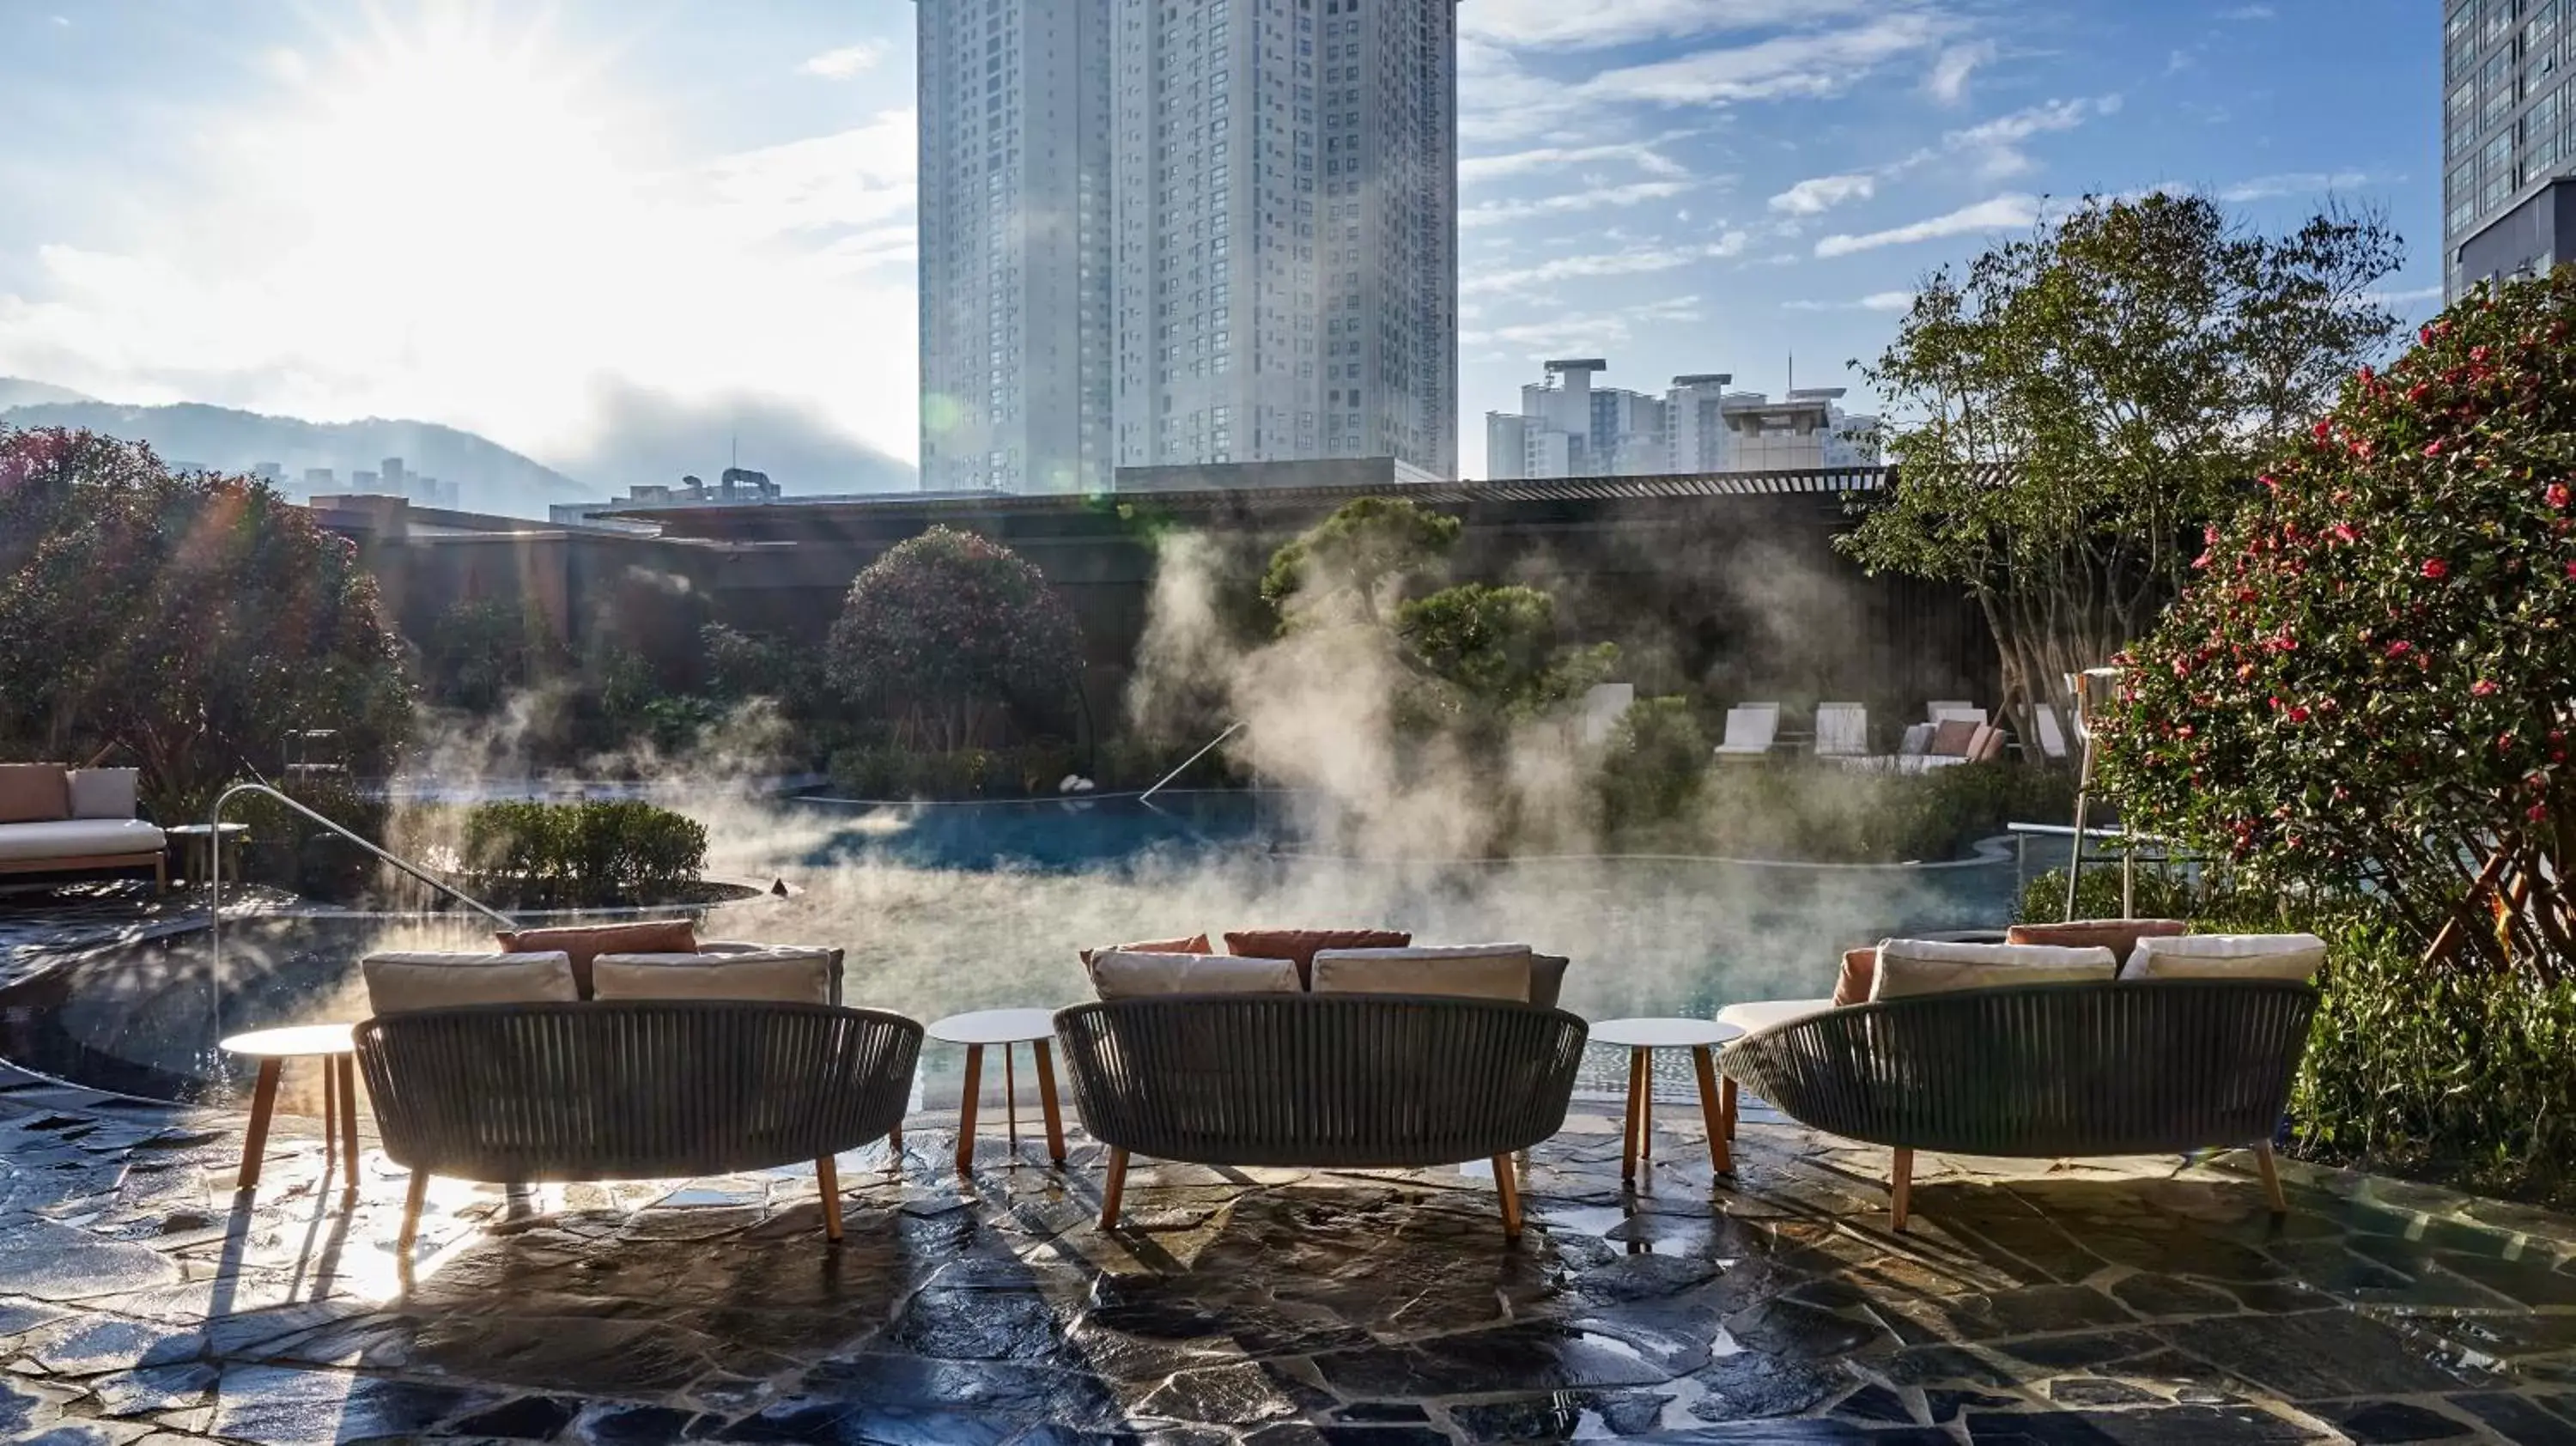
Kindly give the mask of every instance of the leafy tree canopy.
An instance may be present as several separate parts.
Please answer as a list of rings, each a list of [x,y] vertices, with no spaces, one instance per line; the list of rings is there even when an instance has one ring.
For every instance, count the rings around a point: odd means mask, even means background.
[[[2346,381],[2335,409],[2278,454],[2243,509],[2207,531],[2179,601],[2135,651],[2125,701],[2107,727],[2108,775],[2135,821],[2237,859],[2252,876],[2318,899],[2366,900],[2395,911],[2421,947],[2457,919],[2468,956],[2565,972],[2576,959],[2576,920],[2566,882],[2576,874],[2576,524],[2576,271],[2469,297],[2420,332],[2419,344],[2382,375],[2365,367]]]
[[[855,578],[830,639],[830,679],[852,703],[894,722],[901,742],[949,751],[977,742],[996,718],[1012,707],[1052,707],[1073,686],[1081,661],[1080,628],[1039,569],[1007,548],[972,533],[937,526],[889,550]]]
[[[173,473],[148,447],[86,432],[0,429],[0,678],[0,745],[16,755],[78,762],[120,747],[141,763],[147,797],[165,821],[194,816],[223,784],[244,772],[276,769],[290,730],[331,729],[344,759],[362,771],[387,767],[409,731],[412,701],[396,638],[381,615],[374,581],[358,565],[354,548],[257,478]]]
[[[1461,519],[1426,510],[1407,500],[1366,497],[1351,501],[1275,553],[1262,582],[1262,596],[1280,614],[1282,632],[1297,626],[1358,622],[1387,624],[1406,591],[1435,574],[1460,532]]]
[[[2398,323],[2369,290],[2402,261],[2399,239],[2376,218],[2329,209],[2284,236],[2253,233],[2204,197],[2155,194],[2135,201],[2089,198],[2063,220],[1926,279],[1886,353],[1861,369],[1889,404],[1884,451],[1900,472],[1893,492],[1861,502],[1864,519],[1842,544],[1863,565],[1961,585],[1981,604],[2004,657],[2006,704],[2027,722],[2030,703],[2067,701],[2062,676],[2100,663],[2144,632],[2185,580],[2201,524],[2229,508],[2266,457],[2332,399],[2337,381],[2388,344]]]

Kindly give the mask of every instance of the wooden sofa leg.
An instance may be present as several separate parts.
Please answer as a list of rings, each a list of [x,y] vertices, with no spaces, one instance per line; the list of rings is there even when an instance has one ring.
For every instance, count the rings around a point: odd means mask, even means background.
[[[1129,1158],[1127,1149],[1113,1147],[1109,1153],[1107,1171],[1104,1183],[1100,1227],[1104,1231],[1115,1230],[1118,1225]]]
[[[1514,1160],[1509,1154],[1499,1154],[1491,1158],[1503,1220],[1505,1237],[1509,1241],[1517,1241],[1523,1233],[1523,1214]]]
[[[1892,1228],[1901,1233],[1906,1227],[1910,1211],[1911,1178],[1914,1152],[1909,1148],[1898,1148],[1893,1151],[1891,1186],[1892,1204]]]
[[[2253,1147],[2260,1176],[2271,1212],[2276,1216],[2287,1214],[2287,1204],[2280,1182],[2272,1144],[2268,1141],[2258,1141]]]
[[[402,1219],[397,1244],[398,1254],[407,1259],[416,1243],[430,1174],[425,1170],[414,1168],[407,1187]]]
[[[815,1163],[826,1238],[828,1242],[837,1243],[843,1239],[843,1221],[841,1200],[835,1160],[829,1156],[818,1158]]]

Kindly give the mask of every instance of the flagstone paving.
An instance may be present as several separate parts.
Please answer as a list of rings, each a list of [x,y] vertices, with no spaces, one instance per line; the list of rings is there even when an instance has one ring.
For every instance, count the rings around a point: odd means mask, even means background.
[[[997,1135],[961,1182],[937,1117],[917,1118],[899,1168],[879,1148],[845,1158],[848,1239],[826,1246],[810,1169],[646,1186],[551,1186],[514,1213],[498,1189],[442,1181],[409,1269],[392,1254],[403,1172],[369,1149],[359,1205],[317,1188],[327,1148],[316,1132],[280,1134],[257,1193],[234,1194],[238,1118],[0,1076],[0,1439],[60,1442],[476,1440],[1067,1443],[1116,1440],[1369,1446],[1619,1437],[1657,1441],[1910,1443],[2576,1441],[2576,1221],[2384,1180],[2292,1168],[2293,1213],[2274,1222],[2236,1162],[2121,1161],[2062,1167],[1931,1160],[1908,1234],[1889,1232],[1879,1153],[1826,1141],[1754,1111],[1741,1130],[1738,1180],[1719,1187],[1678,1119],[1643,1190],[1620,1189],[1615,1121],[1589,1104],[1525,1165],[1532,1228],[1516,1247],[1502,1241],[1489,1180],[1450,1170],[1379,1176],[1141,1166],[1128,1187],[1129,1230],[1097,1229],[1096,1146],[1078,1142],[1069,1170],[1010,1162]]]

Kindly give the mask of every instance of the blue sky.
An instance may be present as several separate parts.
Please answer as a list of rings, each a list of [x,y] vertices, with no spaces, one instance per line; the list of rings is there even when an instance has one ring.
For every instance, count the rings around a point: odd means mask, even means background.
[[[499,5],[182,0],[0,0],[0,370],[131,402],[196,399],[313,417],[414,416],[470,427],[540,457],[578,455],[634,391],[761,400],[908,459],[916,452],[911,0],[577,0]],[[1545,356],[1605,355],[1608,384],[1658,391],[1675,372],[1727,371],[1760,388],[1842,383],[1846,359],[1875,354],[1920,275],[2030,225],[2053,197],[2186,185],[2226,199],[2255,224],[2289,226],[2330,194],[2385,208],[2410,243],[2408,267],[2387,287],[2409,317],[2432,310],[2438,287],[2438,5],[2412,0],[1462,0],[1462,461],[1483,474],[1483,412],[1510,407]]]

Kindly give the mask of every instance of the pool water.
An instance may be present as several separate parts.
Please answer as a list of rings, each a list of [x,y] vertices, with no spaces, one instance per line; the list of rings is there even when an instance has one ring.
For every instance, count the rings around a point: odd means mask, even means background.
[[[1133,798],[976,805],[893,806],[729,801],[689,807],[711,829],[713,868],[729,876],[784,880],[792,891],[704,910],[701,937],[827,944],[845,951],[845,1000],[924,1020],[977,1008],[1066,1005],[1089,996],[1077,948],[1127,940],[1251,928],[1381,926],[1408,929],[1423,943],[1521,942],[1572,958],[1563,1004],[1583,1015],[1703,1014],[1736,1000],[1828,993],[1841,950],[1888,936],[1994,927],[2009,918],[2017,883],[2012,860],[1910,867],[1842,868],[1683,858],[1557,858],[1481,861],[1356,859],[1306,852],[1311,836],[1279,799],[1245,794],[1164,794],[1143,805]],[[367,1012],[356,960],[375,949],[488,949],[489,932],[458,916],[326,914],[227,921],[219,961],[206,930],[91,954],[0,995],[0,1056],[84,1083],[162,1098],[228,1098],[243,1084],[214,1046],[223,1035],[260,1027],[362,1017]],[[953,1094],[957,1052],[933,1044],[925,1053],[925,1089],[943,1102]]]

